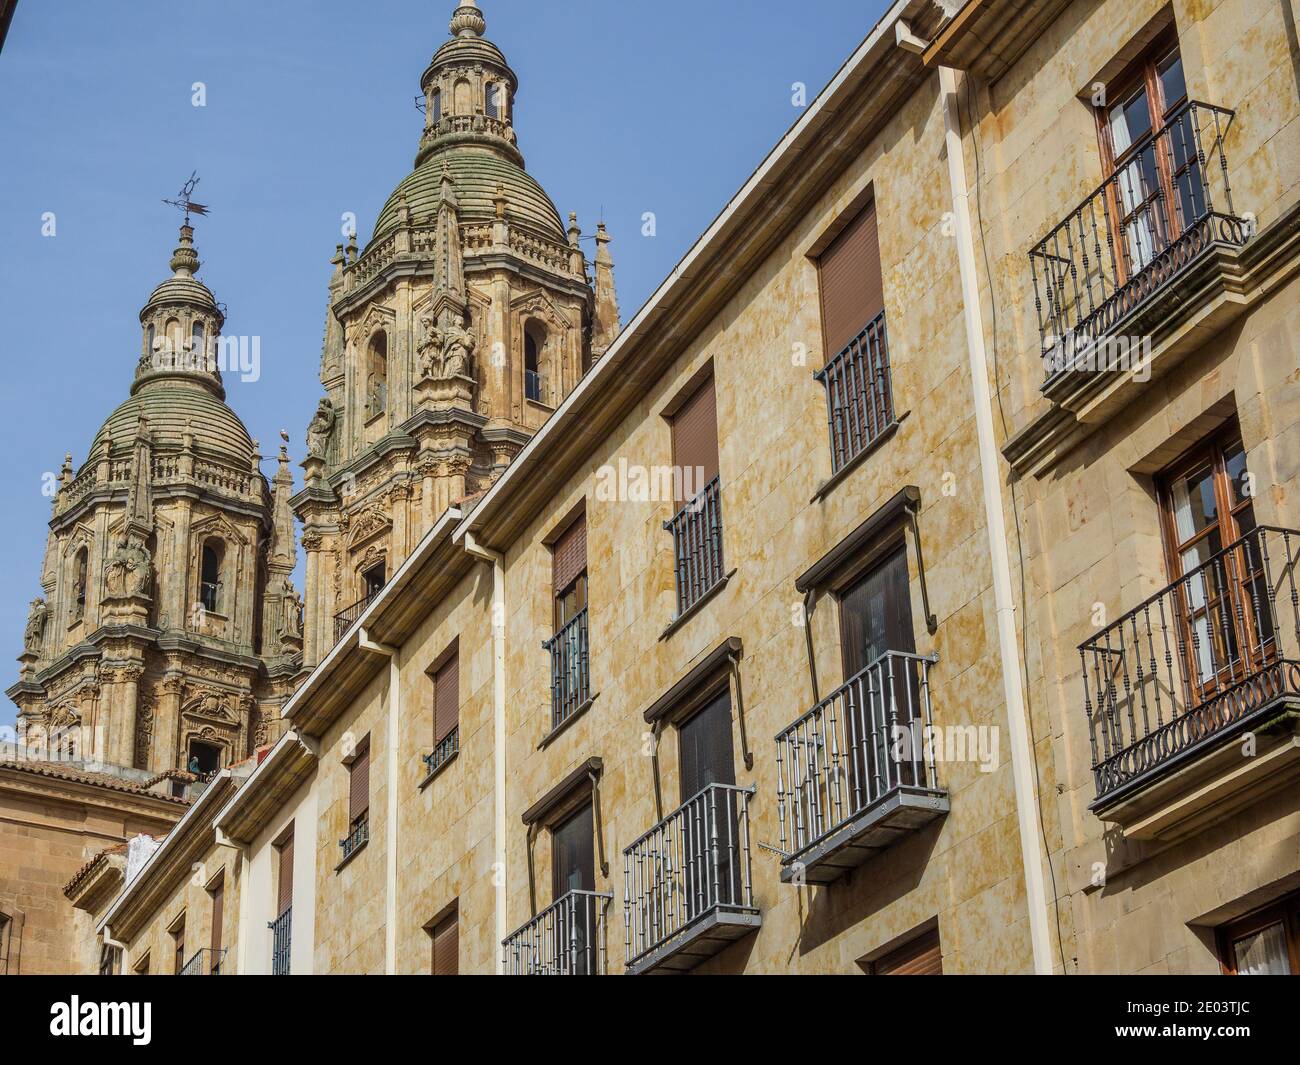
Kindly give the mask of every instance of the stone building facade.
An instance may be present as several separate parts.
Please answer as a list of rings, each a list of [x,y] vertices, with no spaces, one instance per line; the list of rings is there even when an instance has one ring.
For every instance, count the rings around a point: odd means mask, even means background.
[[[55,757],[156,772],[193,767],[206,773],[244,758],[274,738],[279,709],[302,667],[301,601],[291,581],[296,557],[288,453],[282,445],[277,470],[268,482],[257,445],[226,401],[221,370],[238,350],[222,333],[226,314],[196,275],[200,265],[187,217],[170,264],[173,274],[156,287],[140,313],[141,343],[128,398],[109,415],[91,444],[89,457],[75,472],[69,455],[61,471],[40,580],[42,595],[31,604],[17,683],[6,691],[18,706],[20,740]]]
[[[495,475],[444,497],[383,584],[316,646],[314,668],[282,708],[284,734],[242,786],[225,792],[184,836],[241,882],[238,971],[342,973],[1261,973],[1300,968],[1300,742],[1300,604],[1295,496],[1300,453],[1300,356],[1294,339],[1300,79],[1291,8],[1240,0],[977,2],[898,0],[657,291]],[[145,873],[111,905],[134,916],[124,971],[177,920],[165,875]],[[456,11],[452,47],[479,47],[477,8]],[[444,205],[469,179],[439,180]]]
[[[518,81],[501,51],[484,36],[486,21],[473,1],[454,10],[450,39],[438,48],[420,80],[425,121],[413,167],[381,210],[365,248],[339,245],[334,258],[320,375],[325,394],[307,431],[306,485],[293,504],[305,530],[307,662],[317,663],[336,639],[336,626],[350,623],[448,506],[490,485],[608,345],[619,326],[608,234],[599,226],[593,278],[589,277],[575,215],[565,226],[548,195],[526,171],[513,120]]]

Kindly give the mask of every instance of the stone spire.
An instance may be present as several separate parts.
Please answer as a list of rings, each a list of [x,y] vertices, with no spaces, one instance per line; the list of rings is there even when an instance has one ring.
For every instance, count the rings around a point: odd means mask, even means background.
[[[450,24],[450,30],[453,36],[460,37],[482,37],[486,29],[486,23],[482,13],[475,0],[465,0],[454,10]]]
[[[594,359],[602,356],[617,336],[621,328],[620,316],[615,287],[613,260],[608,247],[611,239],[602,220],[598,224],[595,238],[597,246],[595,265],[594,292],[595,298],[592,352]]]

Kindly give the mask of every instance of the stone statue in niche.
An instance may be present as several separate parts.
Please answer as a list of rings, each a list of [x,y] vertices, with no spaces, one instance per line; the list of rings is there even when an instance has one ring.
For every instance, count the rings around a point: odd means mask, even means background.
[[[468,376],[472,356],[477,344],[476,336],[457,317],[449,314],[442,325],[436,325],[430,316],[421,317],[421,334],[418,346],[421,373],[425,378],[440,380]]]
[[[316,412],[307,430],[307,448],[310,457],[324,459],[336,418],[336,412],[331,400],[327,397],[321,399]]]
[[[137,597],[148,598],[153,569],[151,556],[139,534],[132,532],[124,536],[110,558],[106,568],[106,582],[110,595],[117,597]]]
[[[36,598],[31,603],[24,636],[24,647],[26,652],[39,654],[43,648],[45,623],[48,615],[48,611],[44,599]]]

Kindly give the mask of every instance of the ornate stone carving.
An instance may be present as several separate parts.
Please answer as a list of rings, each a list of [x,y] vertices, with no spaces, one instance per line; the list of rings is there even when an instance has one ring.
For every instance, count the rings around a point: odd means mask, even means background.
[[[109,594],[116,598],[134,597],[148,599],[153,572],[152,558],[142,539],[136,533],[127,533],[111,556],[106,566],[106,583]]]
[[[332,401],[327,397],[320,400],[315,414],[307,429],[307,442],[309,457],[325,459],[328,445],[337,417]]]
[[[45,624],[48,616],[48,610],[44,599],[36,598],[31,603],[24,636],[24,647],[26,652],[39,655],[43,649]]]

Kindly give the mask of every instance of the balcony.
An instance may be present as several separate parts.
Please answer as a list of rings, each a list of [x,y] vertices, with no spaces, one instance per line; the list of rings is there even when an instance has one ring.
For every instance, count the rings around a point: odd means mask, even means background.
[[[220,975],[227,951],[223,949],[202,948],[195,953],[185,964],[178,975]]]
[[[349,858],[364,846],[369,840],[369,825],[368,816],[363,816],[363,819],[354,825],[347,837],[339,841],[342,852],[342,862],[347,862]]]
[[[833,475],[837,475],[880,440],[895,423],[885,317],[882,310],[849,344],[813,376],[824,385],[826,391]]]
[[[518,929],[502,942],[505,975],[604,975],[606,971],[606,909],[613,895],[574,890],[570,892]]]
[[[1080,645],[1085,701],[1097,797],[1090,808],[1104,819],[1122,824],[1126,837],[1172,839],[1251,801],[1258,793],[1300,773],[1300,741],[1286,712],[1300,710],[1300,601],[1295,570],[1300,561],[1300,531],[1262,525],[1225,548]],[[1253,750],[1243,758],[1242,734],[1251,732]]]
[[[289,975],[291,955],[291,922],[292,906],[285,909],[274,921],[268,923],[268,927],[272,932],[272,975]]]
[[[761,925],[761,916],[753,901],[748,804],[755,789],[716,784],[704,788],[625,850],[624,890],[627,953],[625,966],[629,974],[681,972],[691,969]]]
[[[681,618],[724,580],[721,506],[720,499],[720,477],[715,477],[669,521],[664,523],[664,528],[672,533],[677,587],[677,617]]]
[[[459,730],[458,725],[438,742],[431,753],[422,758],[426,766],[427,775],[431,776],[459,754]]]
[[[1251,234],[1248,222],[1234,213],[1223,141],[1235,112],[1200,102],[1188,102],[1174,112],[1160,130],[1129,150],[1119,168],[1031,250],[1030,254],[1048,392],[1059,377],[1077,369],[1117,368],[1110,364],[1097,367],[1096,342],[1128,332],[1130,340],[1151,334],[1150,324],[1141,320],[1142,312],[1216,248],[1240,248]]]
[[[777,805],[783,882],[830,883],[901,839],[943,816],[949,810],[947,792],[938,785],[933,748],[929,669],[938,659],[900,652],[887,652],[819,703],[776,737]]]
[[[588,622],[588,609],[584,607],[562,626],[555,636],[542,644],[551,657],[551,731],[557,729],[591,700],[590,684]]]
[[[374,600],[382,589],[376,589],[334,616],[334,643],[338,643]]]

